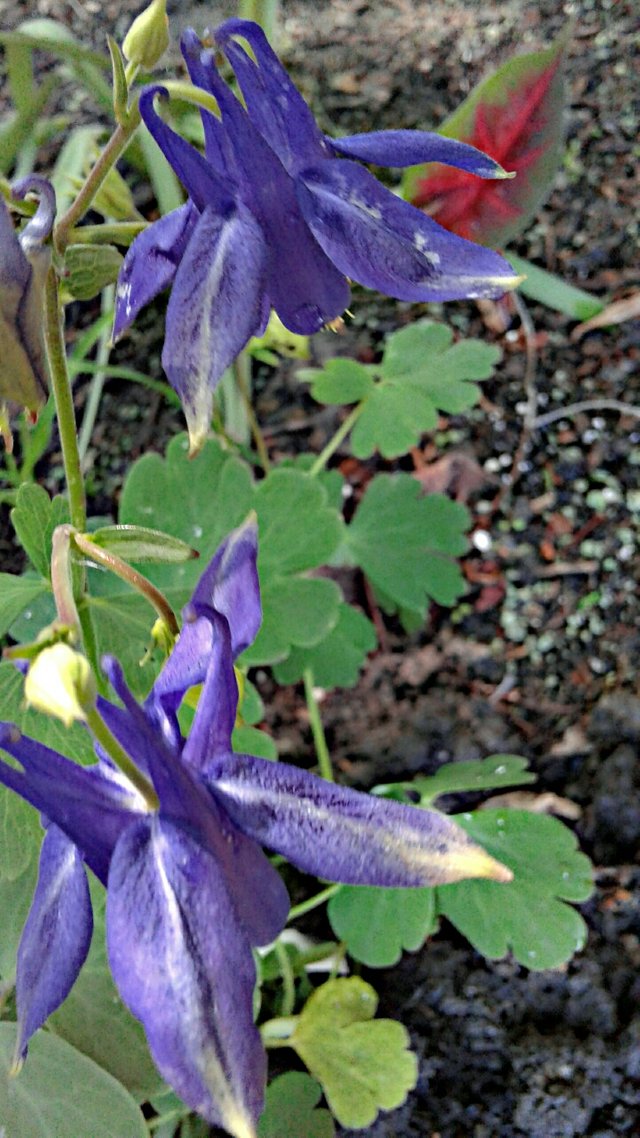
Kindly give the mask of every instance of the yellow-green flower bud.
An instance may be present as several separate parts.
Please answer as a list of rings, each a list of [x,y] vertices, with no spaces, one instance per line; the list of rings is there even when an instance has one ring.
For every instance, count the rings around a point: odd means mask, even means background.
[[[166,11],[166,0],[152,0],[148,7],[135,19],[124,40],[122,50],[127,61],[142,68],[151,69],[156,65],[168,47],[169,42],[168,21]]]
[[[75,721],[87,721],[87,711],[94,706],[97,693],[95,681],[91,668],[85,657],[64,643],[60,642],[39,653],[28,671],[25,682],[25,697],[29,706],[60,719],[68,727]]]

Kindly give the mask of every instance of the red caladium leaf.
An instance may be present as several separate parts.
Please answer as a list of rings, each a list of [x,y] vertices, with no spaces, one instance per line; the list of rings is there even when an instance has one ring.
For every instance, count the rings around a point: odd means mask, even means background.
[[[495,159],[507,170],[516,172],[517,177],[511,180],[485,181],[461,171],[429,163],[406,171],[404,197],[423,208],[443,226],[464,237],[492,247],[502,246],[526,227],[549,191],[563,152],[564,89],[562,66],[568,35],[563,35],[547,49],[514,57],[480,84],[440,129],[440,133],[472,144]]]

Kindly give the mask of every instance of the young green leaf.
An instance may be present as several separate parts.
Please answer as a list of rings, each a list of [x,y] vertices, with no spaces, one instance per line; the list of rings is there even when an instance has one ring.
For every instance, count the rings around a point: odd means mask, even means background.
[[[258,1138],[330,1138],[334,1138],[335,1130],[330,1113],[324,1109],[316,1109],[322,1094],[321,1088],[315,1080],[303,1072],[291,1071],[277,1077],[267,1088],[265,1108],[258,1125]]]
[[[591,895],[592,875],[590,860],[579,851],[573,833],[556,818],[517,810],[487,810],[455,816],[455,820],[490,853],[513,870],[514,881],[498,886],[488,881],[467,881],[437,888],[437,907],[471,942],[477,950],[490,959],[500,959],[510,950],[518,962],[533,970],[558,967],[583,947],[586,937],[586,927],[581,915],[566,902],[582,902]]]
[[[531,299],[543,304],[576,320],[587,321],[604,310],[605,304],[603,300],[569,283],[556,274],[548,272],[539,266],[521,258],[509,251],[508,259],[515,272],[526,277],[520,287],[522,293]]]
[[[440,494],[422,496],[419,483],[408,474],[380,474],[371,481],[351,523],[346,529],[346,543],[349,553],[370,579],[395,604],[425,614],[429,597],[443,605],[452,605],[467,587],[454,558],[466,551],[464,532],[470,522],[466,508]]]
[[[19,487],[15,506],[12,510],[10,517],[17,536],[34,567],[46,581],[50,577],[51,544],[53,532],[56,527],[69,521],[69,513],[67,501],[59,495],[51,499],[45,489],[34,483],[25,482]]]
[[[316,685],[329,689],[340,686],[348,687],[356,683],[361,669],[364,665],[367,653],[375,648],[377,641],[374,625],[357,609],[341,601],[337,623],[325,638],[311,648],[294,648],[286,660],[274,666],[274,676],[281,685],[298,682],[307,668],[312,668]]]
[[[51,1138],[55,1135],[67,1135],[76,1138],[148,1138],[143,1116],[134,1100],[119,1082],[63,1040],[45,1031],[38,1032],[30,1043],[28,1060],[17,1078],[11,1072],[16,1036],[15,1023],[0,1023],[0,1117],[6,1138]]]
[[[345,942],[351,957],[370,967],[388,967],[398,963],[403,950],[417,951],[438,926],[435,910],[435,892],[433,888],[406,889],[358,886],[344,886],[330,899],[327,912],[333,930],[338,939]]]
[[[324,1094],[335,1117],[344,1127],[363,1128],[372,1123],[380,1109],[391,1110],[401,1105],[417,1081],[417,1059],[408,1049],[409,1039],[406,1029],[399,1023],[386,1019],[373,1021],[378,1001],[374,989],[358,977],[329,980],[314,992],[303,1009],[289,1042],[321,1084]]]

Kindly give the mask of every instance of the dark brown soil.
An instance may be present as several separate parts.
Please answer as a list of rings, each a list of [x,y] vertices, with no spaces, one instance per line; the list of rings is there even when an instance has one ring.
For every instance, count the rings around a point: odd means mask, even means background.
[[[449,418],[413,459],[418,468],[452,451],[470,456],[481,467],[483,484],[468,495],[475,532],[483,535],[464,562],[470,590],[453,614],[434,609],[426,628],[408,640],[381,616],[385,643],[355,691],[329,693],[322,707],[332,752],[340,776],[357,786],[433,770],[443,762],[507,751],[528,754],[539,776],[539,787],[578,804],[577,834],[597,866],[595,896],[582,908],[591,932],[586,950],[561,971],[529,974],[509,961],[489,965],[449,928],[393,970],[371,974],[386,1013],[407,1024],[421,1062],[419,1085],[404,1106],[363,1133],[378,1138],[607,1138],[640,1133],[640,865],[640,808],[637,590],[640,430],[637,418],[604,410],[568,415],[533,434],[518,470],[511,469],[523,437],[525,352],[517,318],[508,312],[505,333],[492,332],[474,305],[454,304],[443,313],[463,333],[498,339],[505,358],[480,407],[464,418]],[[396,127],[434,128],[464,98],[479,78],[515,50],[543,46],[573,17],[576,25],[569,55],[568,157],[547,202],[516,251],[600,296],[619,300],[637,286],[638,191],[631,158],[640,120],[632,2],[609,0],[459,2],[286,0],[282,52],[325,129],[344,132]],[[531,303],[537,346],[536,383],[539,412],[603,396],[637,403],[638,325],[622,324],[571,340],[572,322]],[[93,444],[96,512],[111,513],[130,457],[164,441],[180,424],[180,417],[141,391],[108,384]],[[322,443],[333,422],[302,397],[288,365],[258,374],[259,412],[274,452]],[[425,310],[357,292],[345,338],[320,337],[314,346],[319,358],[335,350],[371,360],[385,333]],[[314,761],[302,694],[292,688],[278,693],[267,675],[258,675],[282,757]],[[39,2],[3,5],[13,13],[61,14],[95,43],[138,4]],[[151,314],[125,348],[131,363],[159,369],[162,324]],[[170,3],[174,29],[191,20],[200,31],[236,6]],[[360,471],[348,466],[358,491]]]

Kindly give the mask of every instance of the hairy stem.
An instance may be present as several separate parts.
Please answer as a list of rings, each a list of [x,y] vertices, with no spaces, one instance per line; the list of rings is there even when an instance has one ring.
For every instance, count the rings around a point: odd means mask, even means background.
[[[344,439],[349,433],[357,421],[365,406],[365,400],[354,407],[344,420],[338,429],[318,456],[308,472],[312,475],[316,475],[324,469],[330,459],[337,450]]]
[[[53,266],[48,271],[45,292],[45,336],[58,424],[70,509],[70,518],[72,526],[81,531],[86,528],[86,502],[84,482],[82,474],[71,385],[67,364],[63,330],[62,313],[55,270]]]
[[[303,677],[305,696],[314,743],[318,760],[318,764],[321,776],[329,781],[334,781],[332,766],[318,704],[314,690],[314,678],[312,668],[304,669]]]

